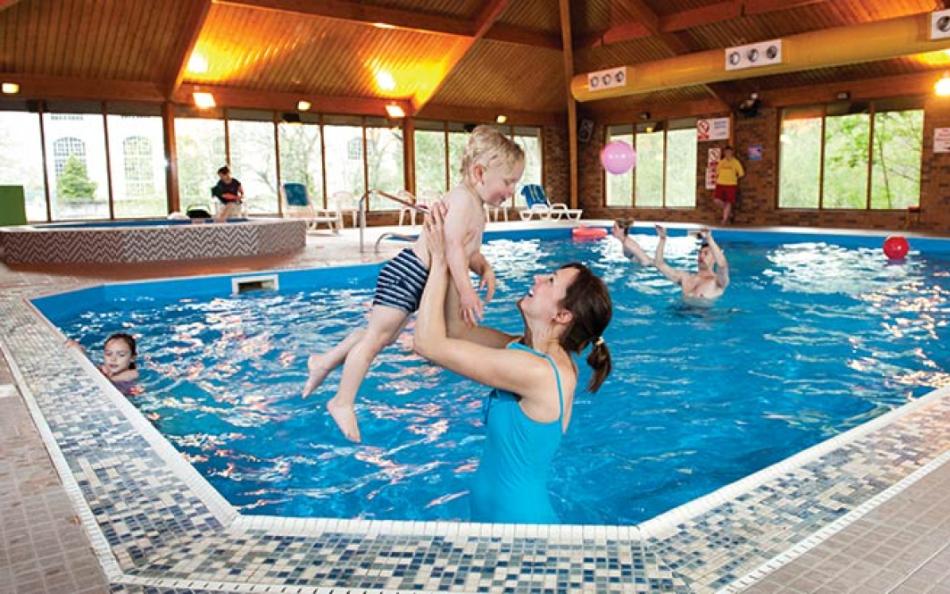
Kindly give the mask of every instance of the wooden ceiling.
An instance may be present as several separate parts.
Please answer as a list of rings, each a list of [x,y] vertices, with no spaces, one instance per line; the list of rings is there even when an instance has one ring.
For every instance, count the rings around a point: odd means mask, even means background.
[[[25,96],[87,96],[100,90],[106,100],[121,92],[131,99],[174,97],[183,102],[194,87],[226,90],[229,97],[242,97],[243,105],[280,99],[281,105],[295,97],[330,97],[365,108],[394,100],[426,113],[468,109],[478,113],[527,112],[553,117],[566,110],[566,82],[557,1],[541,0],[0,0],[0,76],[21,82]],[[827,28],[896,17],[944,8],[941,0],[575,0],[570,4],[574,72],[584,72]],[[584,105],[595,111],[614,111],[667,104],[718,101],[724,106],[750,92],[905,75],[940,70],[950,66],[950,56],[941,53],[702,86],[688,87]],[[204,71],[188,69],[189,58],[200,56],[208,65]]]

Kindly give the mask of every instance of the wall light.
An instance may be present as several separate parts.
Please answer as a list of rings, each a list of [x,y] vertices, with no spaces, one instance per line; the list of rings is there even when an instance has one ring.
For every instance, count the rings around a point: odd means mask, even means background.
[[[507,116],[503,114],[500,114],[496,116],[496,123],[501,124],[505,124],[507,121]]]
[[[187,71],[191,73],[200,74],[206,73],[208,69],[208,61],[200,54],[196,52],[190,56],[187,65]]]
[[[950,73],[944,73],[943,77],[935,83],[934,89],[937,96],[950,96]]]
[[[194,92],[193,97],[195,105],[200,109],[208,109],[216,106],[215,100],[212,94],[207,92]]]
[[[385,109],[389,118],[394,119],[404,118],[406,114],[404,110],[401,105],[395,104],[386,104]]]
[[[388,23],[382,22],[375,22],[374,24],[373,22],[373,27],[380,29],[394,29],[397,27],[396,26]]]
[[[18,93],[20,89],[20,85],[18,83],[10,82],[3,82],[0,88],[3,94],[13,95]]]
[[[835,95],[837,100],[845,101],[850,99],[850,92],[846,91],[841,91],[843,92],[839,92]]]
[[[297,111],[309,111],[312,106],[311,102],[304,100],[299,100],[297,104]]]

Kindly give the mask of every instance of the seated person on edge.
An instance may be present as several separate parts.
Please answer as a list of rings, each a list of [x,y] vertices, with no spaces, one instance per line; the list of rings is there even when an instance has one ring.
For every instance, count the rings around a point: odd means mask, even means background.
[[[107,338],[104,344],[104,362],[98,369],[111,381],[120,392],[127,396],[132,395],[134,385],[139,377],[139,372],[136,367],[136,342],[133,336],[126,333],[114,333]],[[80,344],[72,340],[68,340],[66,345],[82,349]]]
[[[610,355],[602,337],[613,312],[607,286],[583,264],[572,263],[535,278],[533,287],[517,303],[525,326],[522,338],[490,328],[465,324],[460,317],[456,291],[448,290],[449,278],[443,235],[443,207],[438,204],[426,218],[425,233],[431,257],[430,272],[421,303],[414,334],[414,348],[420,355],[449,370],[494,388],[485,404],[486,443],[471,488],[471,521],[481,522],[520,523],[554,523],[558,521],[550,501],[547,485],[553,459],[570,421],[578,375],[572,356],[591,345],[587,363],[594,369],[588,390],[597,391],[611,370]],[[447,292],[451,303],[446,306]]]
[[[671,268],[664,260],[664,252],[667,235],[666,229],[659,225],[655,225],[659,241],[654,259],[654,265],[670,280],[681,286],[683,298],[690,300],[712,300],[722,295],[729,282],[729,270],[727,261],[722,251],[716,243],[708,229],[701,229],[700,234],[702,241],[697,258],[698,271],[695,275],[685,271]]]
[[[623,248],[623,253],[626,258],[637,261],[640,265],[645,266],[651,265],[653,261],[633,238],[629,236],[630,229],[633,227],[633,220],[627,221],[615,221],[612,230],[612,234],[621,244]]]
[[[241,205],[244,195],[243,189],[239,180],[231,177],[229,168],[225,166],[218,169],[219,181],[212,189],[212,195],[222,203],[222,207],[219,213],[214,217],[216,222],[222,222],[230,218],[239,217],[241,213]]]

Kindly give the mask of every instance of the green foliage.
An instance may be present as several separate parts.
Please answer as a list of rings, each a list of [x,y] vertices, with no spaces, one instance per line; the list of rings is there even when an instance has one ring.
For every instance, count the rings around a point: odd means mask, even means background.
[[[635,203],[637,207],[661,207],[663,203],[663,182],[664,170],[663,155],[664,133],[660,131],[649,133],[640,133],[635,136],[636,145],[637,161],[635,173]]]
[[[870,117],[866,114],[859,113],[825,118],[825,164],[823,186],[823,208],[862,209],[866,207],[868,148],[870,137]]]
[[[97,184],[88,177],[85,163],[75,155],[70,155],[67,159],[57,181],[57,195],[59,199],[68,202],[90,202],[94,200]]]
[[[910,110],[906,111],[883,112],[875,114],[871,182],[871,207],[877,209],[902,209],[919,203],[923,129],[923,110]]]
[[[416,130],[414,135],[415,146],[416,192],[430,191],[447,192],[446,177],[445,134],[441,131]]]
[[[322,171],[321,156],[320,129],[319,125],[313,124],[279,124],[281,175],[282,181],[304,183],[316,207],[322,207],[323,203]]]
[[[821,118],[783,120],[780,137],[779,207],[784,208],[818,208],[820,190]]]
[[[694,128],[671,130],[667,132],[665,204],[669,207],[693,207],[696,203],[697,169],[697,136]]]

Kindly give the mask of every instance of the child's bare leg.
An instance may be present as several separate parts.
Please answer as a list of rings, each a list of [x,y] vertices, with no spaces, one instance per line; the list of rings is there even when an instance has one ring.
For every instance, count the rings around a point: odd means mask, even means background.
[[[380,351],[395,339],[408,317],[406,312],[395,308],[377,305],[371,310],[368,325],[361,337],[351,347],[345,357],[340,384],[336,395],[327,404],[327,409],[345,436],[352,441],[360,442],[360,435],[358,425],[354,410],[354,402],[360,386],[372,362]]]
[[[311,355],[308,359],[308,379],[302,391],[302,397],[306,397],[319,387],[330,372],[342,363],[351,349],[363,336],[366,331],[364,327],[352,332],[342,341],[326,353]]]

